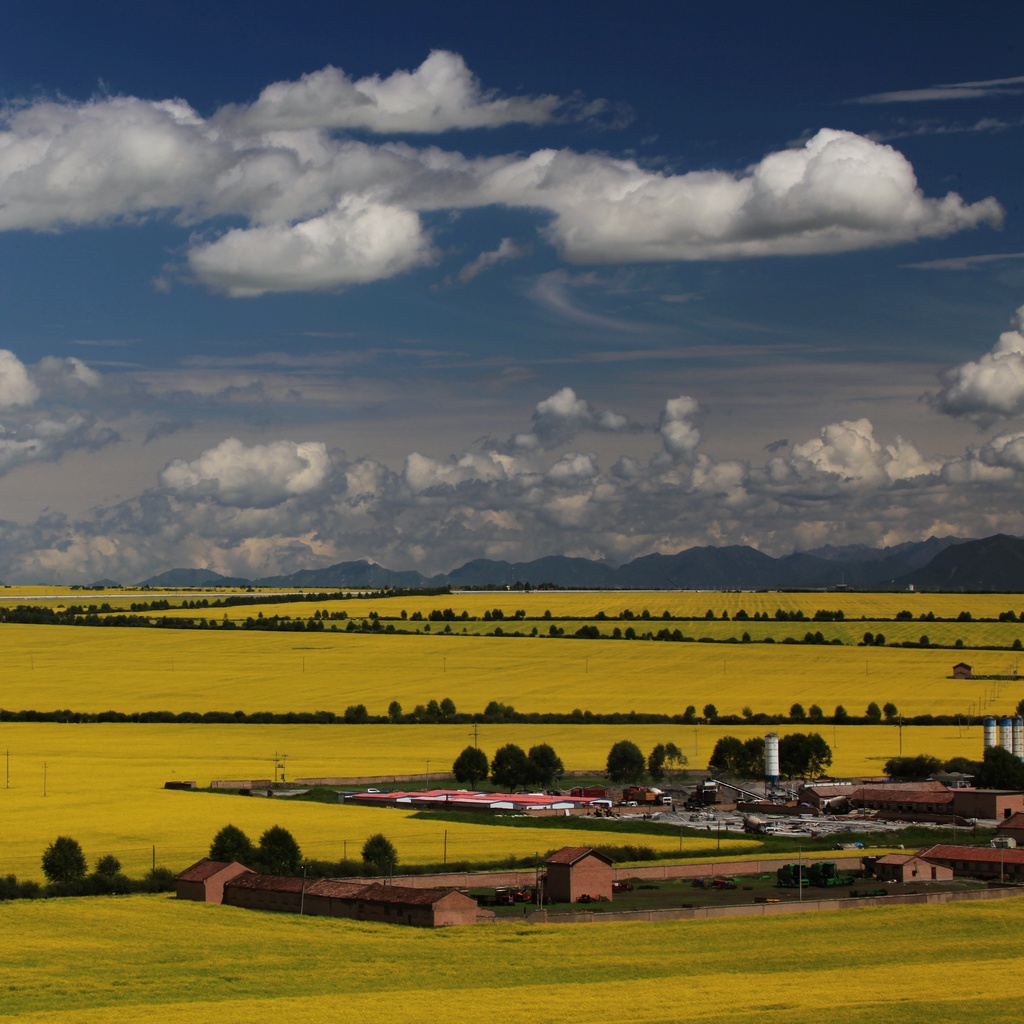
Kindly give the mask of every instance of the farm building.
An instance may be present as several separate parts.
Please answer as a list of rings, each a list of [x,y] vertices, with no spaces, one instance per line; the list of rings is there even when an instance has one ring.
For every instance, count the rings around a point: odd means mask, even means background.
[[[204,858],[175,877],[177,898],[216,903],[222,903],[225,883],[245,873],[251,873],[251,869],[237,862],[222,862]]]
[[[1015,840],[1018,846],[1024,846],[1024,813],[1017,812],[1002,822],[997,826],[997,835]]]
[[[589,848],[566,847],[551,855],[545,862],[547,869],[545,885],[545,892],[555,902],[579,902],[581,897],[589,897],[595,900],[610,900],[612,896],[613,871],[611,859],[599,852]]]
[[[979,877],[1014,882],[1024,881],[1024,849],[1000,849],[989,847],[979,847],[944,845],[937,845],[920,852],[919,856],[927,861],[950,868],[956,876]]]
[[[1015,814],[1024,812],[1024,793],[1017,791],[961,788],[953,791],[953,804],[957,814],[970,818],[997,819],[1008,819]]]
[[[954,679],[973,679],[972,666],[963,662],[960,662],[953,666],[952,673]]]
[[[493,913],[479,908],[474,899],[455,890],[418,888],[365,883],[260,874],[238,864],[227,865],[204,859],[177,877],[179,898],[202,900],[250,909],[317,916],[328,916],[427,927],[437,927],[469,924],[493,919]],[[202,876],[218,880],[212,885],[200,888],[205,880]],[[241,868],[229,878],[227,868]],[[210,865],[216,865],[219,871],[211,871]]]
[[[878,811],[923,814],[949,814],[953,812],[953,793],[939,781],[901,784],[860,786],[853,789],[848,797],[851,807]]]
[[[533,793],[507,794],[462,790],[438,790],[428,791],[397,791],[342,794],[343,802],[371,806],[412,806],[431,810],[478,811],[512,810],[520,813],[539,814],[573,814],[586,813],[593,807],[611,807],[612,801],[606,797],[586,797]]]
[[[927,880],[948,880],[953,878],[953,869],[946,865],[925,860],[920,854],[906,854],[904,855],[890,855],[879,858],[875,863],[874,870],[876,877],[881,881],[900,883]]]

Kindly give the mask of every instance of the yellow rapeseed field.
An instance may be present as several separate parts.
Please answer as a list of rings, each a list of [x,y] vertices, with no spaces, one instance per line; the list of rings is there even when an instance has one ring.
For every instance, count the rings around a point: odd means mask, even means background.
[[[579,927],[517,923],[436,931],[254,912],[152,896],[0,904],[0,932],[9,937],[0,969],[0,1021],[38,1024],[277,1024],[282,1021],[365,1021],[371,1024],[434,1024],[439,1018],[457,1024],[563,1024],[566,1020],[611,1024],[784,1021],[788,1024],[819,1024],[823,1021],[884,1021],[888,1024],[932,1024],[936,1021],[1014,1021],[1020,1012],[1012,980],[1019,967],[1019,935],[1024,925],[1024,900],[851,911],[781,917]]]
[[[356,858],[367,836],[383,830],[395,844],[403,864],[462,860],[495,861],[509,856],[524,857],[560,846],[594,842],[591,834],[520,828],[414,820],[412,812],[163,790],[165,780],[193,780],[206,788],[212,779],[273,778],[273,755],[287,754],[288,777],[359,776],[377,773],[419,773],[449,771],[455,756],[470,740],[464,726],[285,726],[0,724],[0,757],[10,750],[11,789],[0,774],[0,872],[40,879],[40,854],[57,835],[70,835],[80,841],[91,863],[108,852],[118,857],[128,873],[140,875],[150,867],[155,845],[157,862],[178,871],[205,854],[215,833],[230,821],[255,838],[274,823],[290,828],[307,856],[320,859]],[[480,742],[490,753],[505,742],[552,742],[570,767],[602,766],[608,749],[618,738],[634,737],[648,749],[669,733],[651,727],[629,730],[513,727],[483,727]],[[679,838],[646,836],[636,841],[663,850],[680,850]],[[741,839],[722,842],[737,852],[756,848],[757,843]],[[684,841],[683,848],[715,850],[714,836],[705,841]]]
[[[1008,674],[1017,658],[1010,652],[771,644],[716,644],[355,634],[146,629],[20,625],[0,625],[5,654],[0,676],[0,706],[10,709],[104,711],[343,711],[348,705],[362,703],[374,714],[383,714],[393,699],[407,709],[449,696],[461,711],[479,712],[493,699],[527,712],[650,712],[679,714],[689,705],[715,704],[720,714],[739,714],[744,705],[765,713],[787,713],[792,703],[817,704],[828,714],[840,703],[852,714],[862,714],[868,703],[895,703],[904,715],[1011,711],[1024,695],[1024,681],[963,681],[950,678],[953,663],[965,656],[977,674]]]
[[[275,755],[286,754],[288,778],[448,772],[457,753],[472,740],[466,726],[339,726],[26,724],[0,724],[0,772],[10,763],[10,789],[0,774],[0,872],[39,879],[41,851],[59,834],[78,838],[91,862],[108,853],[116,855],[130,874],[140,875],[150,866],[155,845],[157,862],[178,871],[205,853],[215,832],[230,821],[255,838],[274,823],[291,829],[307,856],[333,860],[356,856],[367,836],[382,830],[392,838],[404,863],[470,860],[496,860],[593,840],[570,833],[415,820],[403,809],[374,809],[163,790],[164,781],[191,780],[206,788],[213,779],[273,778]],[[488,756],[504,743],[551,743],[569,770],[602,769],[610,745],[623,738],[634,741],[646,752],[659,742],[675,741],[693,765],[704,766],[716,740],[727,732],[745,739],[765,732],[752,727],[580,726],[515,726],[480,726],[479,743]],[[891,726],[825,728],[823,733],[835,752],[834,771],[880,775],[884,759],[899,752],[898,730]],[[927,752],[943,757],[980,755],[981,730],[950,727],[904,727],[903,748],[906,753]],[[678,839],[646,836],[636,841],[665,850],[679,849]],[[730,850],[755,849],[752,843]],[[711,851],[715,837],[703,844]]]

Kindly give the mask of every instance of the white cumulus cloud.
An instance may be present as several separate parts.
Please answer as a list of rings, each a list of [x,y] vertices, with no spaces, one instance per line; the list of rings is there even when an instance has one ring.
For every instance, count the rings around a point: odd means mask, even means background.
[[[352,81],[341,69],[330,66],[301,77],[298,82],[280,82],[267,86],[254,104],[234,113],[234,124],[252,132],[307,128],[364,129],[377,133],[433,133],[456,129],[484,128],[513,123],[541,124],[550,121],[563,100],[555,96],[503,98],[483,88],[459,54],[437,49],[414,71],[399,70],[386,77],[375,75]]]
[[[294,442],[282,440],[263,445],[247,446],[235,438],[229,438],[190,461],[178,459],[168,464],[159,476],[161,484],[171,491],[191,497],[209,497],[222,504],[242,508],[269,508],[295,496],[304,495],[320,488],[328,476],[331,462],[323,442]]]
[[[943,387],[930,398],[935,407],[948,415],[973,417],[983,423],[1024,412],[1024,305],[1018,309],[1011,322],[1014,329],[1002,333],[996,345],[987,353],[978,359],[950,369],[942,375]]]

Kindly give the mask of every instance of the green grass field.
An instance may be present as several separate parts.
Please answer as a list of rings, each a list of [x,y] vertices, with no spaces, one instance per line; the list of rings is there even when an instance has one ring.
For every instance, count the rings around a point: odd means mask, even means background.
[[[1020,963],[1018,936],[1024,926],[1024,899],[948,906],[872,909],[772,918],[591,926],[533,926],[520,923],[435,931],[261,913],[151,896],[0,904],[0,932],[10,938],[0,965],[0,1021],[36,1024],[279,1024],[283,1021],[366,1021],[372,1024],[434,1024],[438,1019],[469,1024],[563,1024],[568,1020],[612,1024],[784,1021],[788,1024],[817,1024],[826,1021],[932,1024],[937,1021],[1008,1021],[1020,1019],[1013,979]]]

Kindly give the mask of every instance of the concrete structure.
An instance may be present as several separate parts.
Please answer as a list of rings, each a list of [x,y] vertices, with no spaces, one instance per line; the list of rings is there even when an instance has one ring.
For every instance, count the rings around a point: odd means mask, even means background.
[[[780,770],[779,757],[779,738],[777,733],[771,732],[765,736],[765,777],[766,793],[776,790],[779,785]]]
[[[611,859],[599,852],[589,848],[567,847],[558,851],[546,860],[547,873],[545,883],[545,893],[555,902],[578,902],[583,895],[593,900],[611,900],[614,874]]]
[[[204,858],[176,876],[176,898],[215,903],[222,903],[225,884],[245,873],[252,873],[249,868],[237,862],[221,862]]]
[[[924,860],[950,868],[956,876],[976,877],[1009,882],[1024,882],[1024,849],[998,849],[990,847],[978,847],[943,845],[937,845],[923,851],[918,855]]]
[[[875,875],[881,881],[900,883],[928,880],[951,880],[954,874],[952,868],[947,865],[926,860],[919,854],[907,854],[903,855],[889,855],[878,859],[874,866]]]

